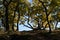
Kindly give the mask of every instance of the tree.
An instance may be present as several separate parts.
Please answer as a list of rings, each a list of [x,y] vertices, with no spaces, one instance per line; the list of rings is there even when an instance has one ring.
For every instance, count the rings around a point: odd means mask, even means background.
[[[52,29],[52,27],[57,26],[58,23],[60,19],[60,14],[59,14],[60,12],[59,11],[60,9],[59,9],[59,6],[60,6],[59,4],[60,4],[59,2],[60,2],[59,0],[57,1],[57,0],[44,0],[44,1],[43,0],[33,0],[32,4],[29,3],[27,0],[3,0],[3,8],[1,8],[0,13],[1,13],[0,17],[2,19],[2,23],[6,30],[7,31],[11,30],[14,31],[14,29],[16,25],[16,31],[18,31],[18,27],[19,27],[19,25],[21,25],[21,24],[24,25],[24,26],[32,29],[35,30],[35,29],[38,29],[41,30],[42,26],[44,29],[47,27],[49,28],[49,33],[51,33],[52,30],[51,29]],[[25,22],[27,21],[27,23],[28,25],[25,25]],[[53,26],[53,23],[56,23],[56,25]],[[53,14],[56,14],[56,15],[53,15]],[[6,20],[4,21],[4,20]],[[55,22],[55,21],[57,21]],[[4,9],[3,8],[4,8]],[[2,10],[3,9],[3,10]],[[56,22],[57,22],[57,23]]]

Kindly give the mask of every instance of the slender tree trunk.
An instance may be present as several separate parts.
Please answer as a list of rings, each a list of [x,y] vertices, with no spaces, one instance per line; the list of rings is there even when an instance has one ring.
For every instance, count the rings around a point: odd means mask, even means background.
[[[41,30],[40,21],[38,19],[38,30]]]
[[[57,30],[57,28],[58,20],[55,26],[55,30]]]
[[[18,30],[19,27],[19,23],[20,17],[20,13],[18,11],[18,15],[17,26],[17,32],[19,29]]]
[[[49,33],[51,33],[51,29],[49,20],[48,20],[48,16],[46,7],[45,6],[46,17],[47,23],[48,21],[49,28]]]
[[[19,16],[17,22],[17,32],[19,29],[18,30],[19,27],[19,23],[20,17],[20,13],[17,15]]]
[[[49,33],[51,33],[51,29],[49,20],[48,19],[49,14],[47,13],[47,9],[44,4],[45,3],[39,0],[39,2],[41,2],[45,10],[44,10],[46,14],[46,19],[48,23],[49,27]]]
[[[19,29],[19,22],[17,22],[17,30],[16,31],[20,30]]]
[[[18,27],[19,29],[19,25],[20,15],[19,8],[18,9],[18,15],[17,26],[17,31],[19,30]],[[18,6],[19,7],[19,3]]]
[[[6,31],[9,31],[9,26],[8,15],[8,7],[6,5],[5,9],[6,7],[5,14],[5,22],[6,24],[5,23]]]
[[[20,30],[18,29],[19,25],[20,16],[19,5],[19,0],[16,0],[17,4],[17,5],[14,11],[14,15],[13,19],[14,21],[15,15],[15,10],[18,14],[18,17],[17,20],[18,18],[17,23],[17,27],[16,31]],[[14,31],[14,22],[13,22],[12,28]]]
[[[19,1],[17,0],[17,2],[18,2],[16,7],[14,11],[13,21],[12,25],[12,29],[14,32],[14,20],[16,13],[15,14],[16,10],[18,12],[18,16],[17,25],[17,30],[15,31],[18,31],[18,26],[20,25],[18,25],[20,17],[19,8]]]
[[[14,20],[16,13],[15,15],[15,11],[14,10],[14,14],[12,22],[12,29],[14,32]]]
[[[41,25],[43,28],[44,31],[45,29],[45,27],[43,25],[44,22],[43,21]]]

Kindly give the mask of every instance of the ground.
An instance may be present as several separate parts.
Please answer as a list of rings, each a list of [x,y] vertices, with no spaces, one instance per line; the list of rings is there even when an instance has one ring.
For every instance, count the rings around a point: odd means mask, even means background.
[[[26,31],[20,32],[14,32],[2,34],[0,34],[0,40],[60,40],[60,31],[59,30],[55,31],[52,31],[52,33],[48,33],[47,31],[42,31],[38,30],[36,31],[32,31],[24,32]]]

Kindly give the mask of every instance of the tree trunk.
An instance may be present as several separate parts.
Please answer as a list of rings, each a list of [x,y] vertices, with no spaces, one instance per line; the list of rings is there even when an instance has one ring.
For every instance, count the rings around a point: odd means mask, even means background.
[[[41,28],[39,20],[38,21],[38,29],[41,30]]]
[[[49,27],[49,33],[51,33],[51,29],[49,20],[48,19],[49,14],[47,13],[47,9],[45,5],[43,4],[45,3],[39,0],[39,2],[41,2],[45,10],[44,10],[46,14],[46,19],[48,23]]]
[[[20,16],[19,5],[19,1],[16,2],[18,2],[16,7],[17,13],[18,11],[18,15],[17,26],[17,30],[16,31],[20,30],[18,29],[19,25]]]
[[[6,24],[5,23],[6,31],[9,31],[9,26],[8,15],[8,7],[6,5],[5,9],[6,7],[5,14],[5,22]]]
[[[55,30],[57,30],[57,28],[58,20],[55,26]]]
[[[9,24],[8,13],[8,6],[11,2],[13,0],[8,1],[10,2],[8,4],[7,0],[3,0],[3,4],[5,8],[5,26],[6,30],[4,31],[9,31]]]
[[[15,11],[17,10],[14,10],[14,14],[12,22],[12,29],[14,32],[14,19],[16,14]]]

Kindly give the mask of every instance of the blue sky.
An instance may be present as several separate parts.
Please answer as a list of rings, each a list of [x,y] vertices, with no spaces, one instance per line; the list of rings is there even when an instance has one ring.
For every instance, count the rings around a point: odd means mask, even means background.
[[[28,28],[23,25],[19,25],[19,31],[26,31],[24,30],[28,31],[33,29]],[[24,24],[30,26],[27,24],[27,20]],[[33,24],[31,23],[30,23],[31,25]]]
[[[32,3],[32,0],[29,0],[30,3]]]
[[[27,30],[25,31],[33,30],[22,25],[19,26],[19,31],[24,31]]]

